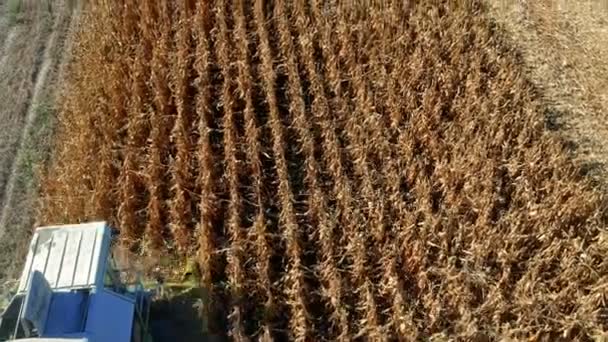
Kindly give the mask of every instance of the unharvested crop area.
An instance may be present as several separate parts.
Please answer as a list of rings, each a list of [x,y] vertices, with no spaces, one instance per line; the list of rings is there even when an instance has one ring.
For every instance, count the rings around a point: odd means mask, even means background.
[[[211,320],[211,330],[242,341],[251,336],[263,340],[402,340],[462,338],[482,341],[503,338],[539,340],[588,339],[601,335],[607,327],[608,236],[605,198],[569,157],[560,139],[546,132],[544,112],[535,90],[522,75],[519,59],[477,1],[350,2],[233,0],[171,2],[149,1],[92,1],[80,33],[62,102],[59,137],[52,167],[46,179],[41,221],[52,223],[104,218],[120,228],[124,243],[145,253],[197,254],[212,301],[205,309]]]

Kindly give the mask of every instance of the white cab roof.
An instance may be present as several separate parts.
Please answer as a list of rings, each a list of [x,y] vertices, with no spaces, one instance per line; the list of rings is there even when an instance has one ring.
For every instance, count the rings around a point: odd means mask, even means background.
[[[43,227],[37,228],[32,238],[19,286],[18,291],[23,293],[27,288],[32,272],[36,270],[42,272],[52,291],[53,290],[62,289],[89,288],[103,285],[103,274],[110,247],[110,230],[104,221],[83,224]]]

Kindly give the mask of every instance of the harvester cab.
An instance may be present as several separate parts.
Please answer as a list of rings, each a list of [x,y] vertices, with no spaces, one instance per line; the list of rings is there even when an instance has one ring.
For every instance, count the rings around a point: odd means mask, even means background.
[[[65,342],[71,341],[108,342],[139,342],[151,341],[149,330],[149,316],[152,292],[145,289],[137,275],[127,274],[128,270],[122,270],[118,268],[112,254],[112,230],[104,221],[86,224],[43,227],[36,229],[30,244],[27,257],[18,288],[10,303],[0,317],[0,341],[42,341]]]

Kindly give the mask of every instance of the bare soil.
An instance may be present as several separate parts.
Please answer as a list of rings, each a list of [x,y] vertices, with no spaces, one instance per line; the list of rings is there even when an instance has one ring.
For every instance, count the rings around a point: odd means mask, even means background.
[[[18,276],[35,219],[39,185],[39,170],[44,169],[50,149],[54,128],[55,98],[59,87],[68,36],[76,22],[72,20],[75,8],[70,1],[20,1],[19,7],[11,4],[15,1],[0,2],[0,27],[2,31],[0,38],[0,100],[0,111],[0,215],[0,283]]]

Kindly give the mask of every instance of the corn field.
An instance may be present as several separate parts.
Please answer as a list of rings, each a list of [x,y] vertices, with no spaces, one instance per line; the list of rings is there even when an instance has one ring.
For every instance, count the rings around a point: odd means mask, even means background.
[[[60,128],[52,164],[45,180],[39,221],[47,224],[106,218],[121,231],[123,242],[139,252],[197,256],[212,301],[208,308],[212,330],[236,340],[363,341],[458,339],[482,341],[504,338],[537,340],[590,339],[608,329],[606,201],[554,132],[546,132],[543,108],[536,90],[524,79],[518,56],[478,1],[380,1],[344,2],[312,0],[118,1],[92,1],[75,45],[74,59],[60,105]]]

